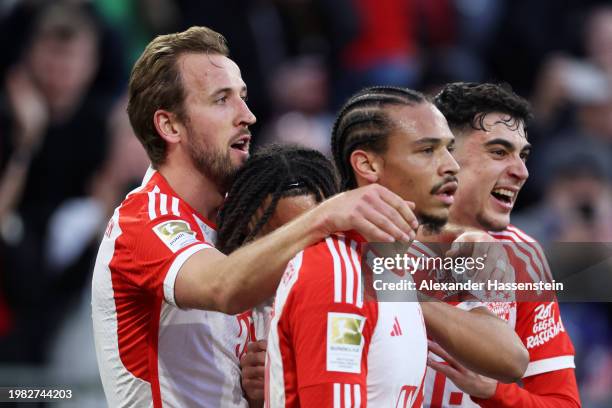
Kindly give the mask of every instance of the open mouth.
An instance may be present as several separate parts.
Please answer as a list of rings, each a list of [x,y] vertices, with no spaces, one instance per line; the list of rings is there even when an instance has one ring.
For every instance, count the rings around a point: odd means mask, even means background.
[[[243,152],[248,152],[249,148],[250,140],[250,135],[246,135],[241,137],[236,141],[229,146],[233,149],[239,150]]]
[[[497,188],[493,190],[492,190],[491,194],[494,198],[503,203],[508,204],[512,204],[514,201],[516,194],[516,192],[514,191],[502,188]]]
[[[448,205],[452,205],[454,201],[454,195],[456,191],[458,186],[456,182],[450,182],[446,183],[436,190],[435,190],[434,194],[446,204]]]

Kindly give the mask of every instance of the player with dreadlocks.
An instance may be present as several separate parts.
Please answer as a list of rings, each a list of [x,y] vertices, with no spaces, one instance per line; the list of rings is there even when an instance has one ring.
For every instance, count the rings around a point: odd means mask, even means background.
[[[217,247],[223,252],[227,254],[260,235],[265,235],[299,214],[287,209],[307,209],[337,193],[337,183],[332,163],[318,151],[296,146],[267,145],[254,154],[237,174],[220,213]]]
[[[414,295],[410,302],[380,302],[364,296],[361,272],[362,236],[351,231],[344,234],[334,234],[300,252],[289,264],[277,291],[272,322],[270,326],[266,372],[266,402],[271,407],[328,406],[386,406],[413,407],[421,405],[427,350],[426,325],[428,335],[445,346],[455,358],[472,368],[505,381],[513,381],[521,376],[527,364],[527,352],[516,335],[499,319],[482,307],[467,312],[440,302],[419,303]],[[425,227],[434,230],[445,224],[456,187],[456,174],[459,168],[451,154],[454,138],[442,114],[420,93],[403,88],[377,87],[365,89],[353,96],[342,109],[333,128],[332,149],[343,187],[349,189],[376,183],[384,186],[415,205],[414,212]]]
[[[218,247],[222,252],[229,254],[241,246],[280,227],[324,200],[337,193],[337,179],[332,163],[322,154],[316,150],[295,146],[268,145],[258,150],[238,172],[219,215]],[[269,302],[265,302],[252,310],[237,316],[239,324],[246,326],[247,345],[248,353],[244,348],[238,351],[238,356],[241,360],[242,372],[242,386],[250,401],[254,403],[263,399],[264,368],[267,330],[269,325],[271,308]]]

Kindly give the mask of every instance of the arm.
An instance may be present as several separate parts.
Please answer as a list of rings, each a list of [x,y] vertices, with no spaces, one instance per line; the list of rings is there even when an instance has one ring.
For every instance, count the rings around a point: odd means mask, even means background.
[[[270,234],[226,256],[215,249],[202,250],[192,255],[182,266],[178,273],[175,284],[175,301],[180,307],[219,311],[230,314],[235,314],[255,305],[272,296],[289,260],[307,246],[319,241],[334,232],[356,229],[369,240],[389,242],[395,240],[409,241],[413,239],[418,224],[408,203],[382,186],[372,185],[337,195]]]
[[[524,387],[522,388],[515,383],[509,384],[498,383],[494,380],[477,374],[465,368],[433,343],[430,349],[445,360],[447,364],[428,360],[428,365],[446,376],[460,389],[471,396],[472,400],[484,408],[572,408],[581,407],[574,370],[570,368],[562,369],[535,375],[523,379]]]
[[[519,337],[510,326],[484,308],[476,308],[468,312],[441,302],[433,301],[426,301],[421,303],[428,335],[460,363],[477,372],[504,382],[513,382],[519,380],[523,375],[529,361],[529,356]]]
[[[485,408],[501,407],[508,408],[577,408],[581,407],[574,370],[569,368],[536,375],[523,379],[524,389],[515,384],[498,384],[493,395],[489,399],[472,398],[476,403]]]

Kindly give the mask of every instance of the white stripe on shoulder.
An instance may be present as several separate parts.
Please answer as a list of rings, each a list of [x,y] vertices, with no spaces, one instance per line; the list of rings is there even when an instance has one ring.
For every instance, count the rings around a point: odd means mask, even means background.
[[[176,216],[180,216],[179,207],[179,199],[176,197],[172,197],[172,201],[171,208],[172,214]]]
[[[167,204],[167,200],[168,196],[167,195],[162,193],[161,195],[160,193],[160,214],[163,215],[167,215],[168,213]]]
[[[342,300],[342,296],[341,292],[342,288],[342,272],[338,253],[335,248],[332,237],[327,237],[325,241],[332,256],[334,272],[334,302],[339,304]]]
[[[147,193],[149,201],[148,202],[148,209],[150,220],[157,218],[156,209],[156,196],[155,192],[151,191]]]
[[[515,246],[521,249],[523,253],[525,253],[528,259],[528,261],[521,257],[527,265],[528,262],[528,268],[533,272],[532,279],[535,281],[544,281],[546,278],[546,270],[541,261],[533,246],[533,242],[529,242],[525,241],[516,234],[510,231],[498,232],[499,235],[510,238],[515,244],[511,246]],[[531,265],[535,266],[536,270],[531,267]]]
[[[416,240],[415,239],[412,243],[411,247],[415,248],[424,254],[429,257],[437,257],[437,256],[431,249],[421,242]]]
[[[353,295],[354,281],[354,277],[352,265],[348,255],[346,244],[344,235],[338,238],[339,247],[342,259],[345,266],[344,270],[345,272],[345,280],[346,284],[345,293],[345,301],[348,305],[354,303]]]

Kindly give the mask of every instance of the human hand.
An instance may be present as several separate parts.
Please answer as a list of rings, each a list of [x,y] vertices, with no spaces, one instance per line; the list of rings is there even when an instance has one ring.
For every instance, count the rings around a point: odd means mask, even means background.
[[[250,400],[264,400],[265,368],[265,360],[267,347],[267,343],[264,339],[260,341],[252,342],[247,345],[247,351],[242,357],[240,361],[242,382],[243,389]]]
[[[16,150],[31,152],[36,150],[41,143],[44,132],[49,120],[48,108],[43,96],[36,87],[26,71],[21,68],[14,68],[7,74],[6,85],[8,96],[13,112],[17,127],[16,140],[15,139]]]
[[[315,209],[321,217],[321,228],[324,237],[338,231],[356,230],[364,236],[369,242],[389,242],[400,241],[408,243],[414,239],[419,224],[413,211],[414,203],[406,201],[383,186],[376,184],[366,186],[339,194],[324,202]]]
[[[449,355],[441,346],[434,342],[428,341],[429,350],[445,361],[437,361],[428,356],[427,361],[427,365],[437,371],[445,375],[460,389],[471,396],[484,399],[487,399],[493,396],[496,390],[497,384],[496,380],[480,375],[466,368]]]

